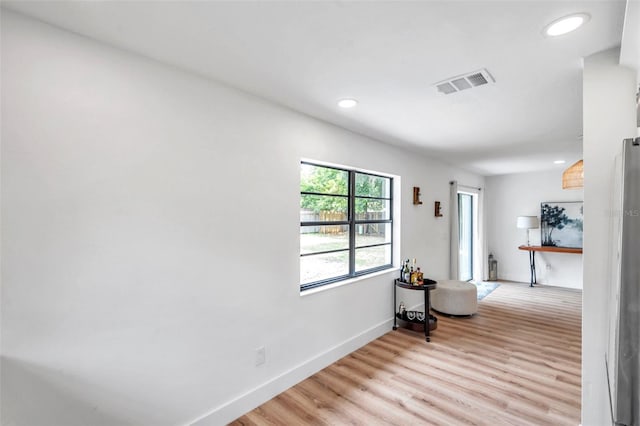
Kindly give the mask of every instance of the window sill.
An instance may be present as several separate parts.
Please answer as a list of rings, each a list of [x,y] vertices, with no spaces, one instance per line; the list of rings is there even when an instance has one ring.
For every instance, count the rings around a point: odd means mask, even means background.
[[[356,277],[345,280],[306,290],[300,292],[301,297],[307,296],[339,287],[352,284],[360,281],[387,274],[393,273],[397,273],[400,268],[398,267],[394,267],[369,274]]]

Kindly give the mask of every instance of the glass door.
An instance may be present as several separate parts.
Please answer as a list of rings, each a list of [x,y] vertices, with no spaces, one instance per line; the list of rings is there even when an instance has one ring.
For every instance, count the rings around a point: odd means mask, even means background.
[[[459,279],[465,281],[470,281],[473,277],[473,222],[473,195],[465,193],[458,193],[459,236]]]

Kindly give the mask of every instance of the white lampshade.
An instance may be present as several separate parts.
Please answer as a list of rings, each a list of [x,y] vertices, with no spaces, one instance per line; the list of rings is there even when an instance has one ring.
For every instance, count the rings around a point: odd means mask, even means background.
[[[535,229],[539,227],[539,222],[537,216],[519,216],[517,219],[517,228],[522,229]]]

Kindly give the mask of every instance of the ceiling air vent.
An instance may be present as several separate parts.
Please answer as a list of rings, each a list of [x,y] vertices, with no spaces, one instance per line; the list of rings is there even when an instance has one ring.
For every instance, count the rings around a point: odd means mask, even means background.
[[[459,79],[452,80],[452,84],[460,91],[461,90],[467,89],[471,87],[471,84],[464,78],[457,78]]]
[[[454,93],[458,91],[451,83],[447,82],[436,85],[439,92],[446,94]]]
[[[445,94],[449,94],[468,89],[495,82],[495,80],[486,68],[463,75],[454,77],[434,84],[439,92]]]

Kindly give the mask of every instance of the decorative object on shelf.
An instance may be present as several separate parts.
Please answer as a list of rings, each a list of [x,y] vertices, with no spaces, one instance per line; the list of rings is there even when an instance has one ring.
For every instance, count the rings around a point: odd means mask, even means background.
[[[421,332],[425,332],[425,316],[424,312],[418,311],[405,311],[404,316],[397,312],[396,319],[404,321],[403,326],[414,331]],[[437,329],[437,325],[438,320],[436,316],[430,314],[429,319],[429,332],[433,331]],[[407,317],[411,316],[413,318],[411,320]]]
[[[408,311],[404,310],[398,313],[398,318],[407,321],[424,322],[425,320],[425,313],[422,311]]]
[[[541,207],[541,245],[545,246],[575,248],[582,248],[583,240],[583,202],[542,202]]]
[[[400,282],[416,286],[424,285],[424,274],[418,266],[415,258],[411,260],[407,258],[400,269]],[[408,265],[412,262],[411,266]]]
[[[401,268],[401,277],[400,281],[407,283],[410,283],[410,277],[409,262],[411,261],[407,258],[403,265],[403,268]]]
[[[418,187],[413,187],[413,204],[415,205],[419,205],[423,204],[421,200],[420,199],[421,194],[420,192],[420,188]]]
[[[537,216],[519,216],[517,219],[517,229],[526,229],[527,237],[527,245],[530,245],[529,238],[529,229],[537,229],[539,226],[539,224]]]
[[[405,322],[408,327],[415,331],[424,331],[424,328],[426,316],[423,311],[405,311],[396,313],[396,318]],[[429,330],[432,331],[437,328],[437,318],[433,315],[429,315]]]
[[[491,252],[488,258],[488,281],[497,281],[498,269],[498,263],[496,259],[494,257],[492,253]]]
[[[435,201],[434,209],[434,213],[435,217],[442,217],[443,215],[441,212],[441,202],[439,201]]]
[[[562,189],[576,189],[583,188],[584,184],[583,160],[579,160],[564,171],[562,177]]]

